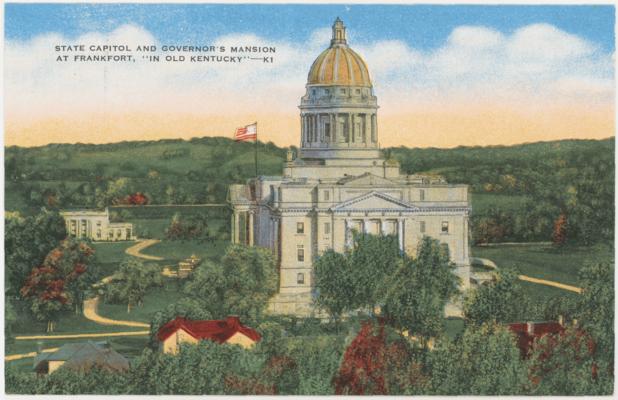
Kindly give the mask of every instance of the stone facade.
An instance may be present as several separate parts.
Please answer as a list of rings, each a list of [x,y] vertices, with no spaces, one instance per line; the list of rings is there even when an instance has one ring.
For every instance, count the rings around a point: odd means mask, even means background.
[[[420,240],[426,235],[448,244],[452,261],[457,265],[457,274],[461,277],[464,288],[468,287],[470,274],[468,220],[469,210],[468,187],[464,185],[450,185],[440,178],[400,174],[398,162],[383,159],[378,146],[377,117],[377,102],[364,61],[347,46],[343,24],[338,18],[334,25],[331,46],[316,59],[309,74],[306,94],[301,100],[301,145],[298,157],[289,155],[281,177],[260,176],[244,185],[231,185],[229,192],[229,201],[232,207],[232,242],[271,248],[279,264],[280,273],[279,292],[271,301],[270,312],[306,316],[315,314],[312,304],[313,288],[313,261],[328,248],[342,253],[351,244],[352,230],[378,234],[397,234],[401,251],[415,255]]]
[[[91,210],[63,211],[60,213],[65,220],[67,233],[72,237],[81,238],[86,238],[95,241],[115,241],[136,240],[132,223],[113,223],[109,221],[109,212],[107,208],[103,211]]]

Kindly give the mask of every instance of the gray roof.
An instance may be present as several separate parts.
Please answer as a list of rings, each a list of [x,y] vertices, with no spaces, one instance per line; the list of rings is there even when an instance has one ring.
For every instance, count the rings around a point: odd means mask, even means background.
[[[51,353],[41,353],[35,357],[34,366],[35,371],[43,368],[44,363],[51,361],[66,361],[62,366],[77,371],[84,372],[89,370],[95,366],[110,371],[126,371],[129,367],[129,363],[126,358],[108,346],[106,342],[94,342],[89,341],[78,343],[70,343],[63,346],[55,352]]]

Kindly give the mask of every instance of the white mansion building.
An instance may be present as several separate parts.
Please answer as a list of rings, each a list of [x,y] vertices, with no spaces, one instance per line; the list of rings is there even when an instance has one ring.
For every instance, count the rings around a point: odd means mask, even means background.
[[[64,218],[68,235],[72,237],[83,239],[87,238],[96,241],[115,241],[136,240],[132,224],[124,222],[110,222],[110,216],[109,211],[106,207],[104,211],[94,210],[85,210],[61,211],[60,214]]]
[[[462,279],[462,285],[468,287],[470,275],[468,217],[470,211],[467,185],[449,185],[442,179],[416,175],[401,175],[397,161],[384,159],[378,146],[377,101],[367,67],[363,59],[347,45],[345,27],[340,19],[334,22],[331,46],[317,57],[310,69],[305,94],[301,99],[301,135],[300,152],[295,159],[290,153],[281,177],[261,176],[243,185],[231,185],[229,192],[229,201],[232,207],[232,242],[271,248],[276,255],[280,270],[279,293],[271,300],[270,311],[279,314],[311,315],[314,311],[312,305],[313,283],[312,262],[328,248],[342,253],[351,244],[352,230],[378,234],[397,234],[401,250],[414,255],[421,239],[425,235],[435,238],[448,245],[452,260],[457,266],[456,272]]]

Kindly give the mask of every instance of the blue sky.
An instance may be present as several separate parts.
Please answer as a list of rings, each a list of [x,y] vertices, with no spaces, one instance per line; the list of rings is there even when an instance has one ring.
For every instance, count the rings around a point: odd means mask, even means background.
[[[119,26],[129,23],[138,25],[148,30],[160,40],[178,43],[197,39],[203,42],[222,34],[252,32],[268,39],[285,38],[292,41],[305,41],[315,29],[330,25],[336,16],[340,16],[348,26],[365,28],[354,32],[356,41],[365,42],[393,38],[403,40],[418,49],[429,50],[439,46],[455,27],[463,25],[482,25],[509,34],[521,26],[536,23],[549,23],[560,29],[601,45],[605,52],[614,52],[614,7],[607,5],[585,6],[521,6],[377,5],[288,5],[176,4],[20,4],[5,4],[5,37],[10,40],[27,40],[40,34],[56,32],[72,38],[89,31],[110,32]]]

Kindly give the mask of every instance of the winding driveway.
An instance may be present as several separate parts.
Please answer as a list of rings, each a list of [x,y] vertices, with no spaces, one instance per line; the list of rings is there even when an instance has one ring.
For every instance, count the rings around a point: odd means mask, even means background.
[[[155,256],[148,255],[141,253],[141,250],[145,250],[144,249],[160,242],[160,240],[156,239],[145,239],[147,240],[142,240],[133,246],[130,247],[125,250],[126,254],[140,258],[153,261],[160,261],[164,259],[163,257]]]
[[[524,275],[518,275],[518,279],[524,281],[554,287],[565,290],[574,292],[580,294],[582,293],[582,288],[553,281],[542,279],[540,279]],[[497,266],[493,261],[488,259],[475,257],[471,257],[471,262],[482,265],[491,269],[496,270],[499,268]]]

